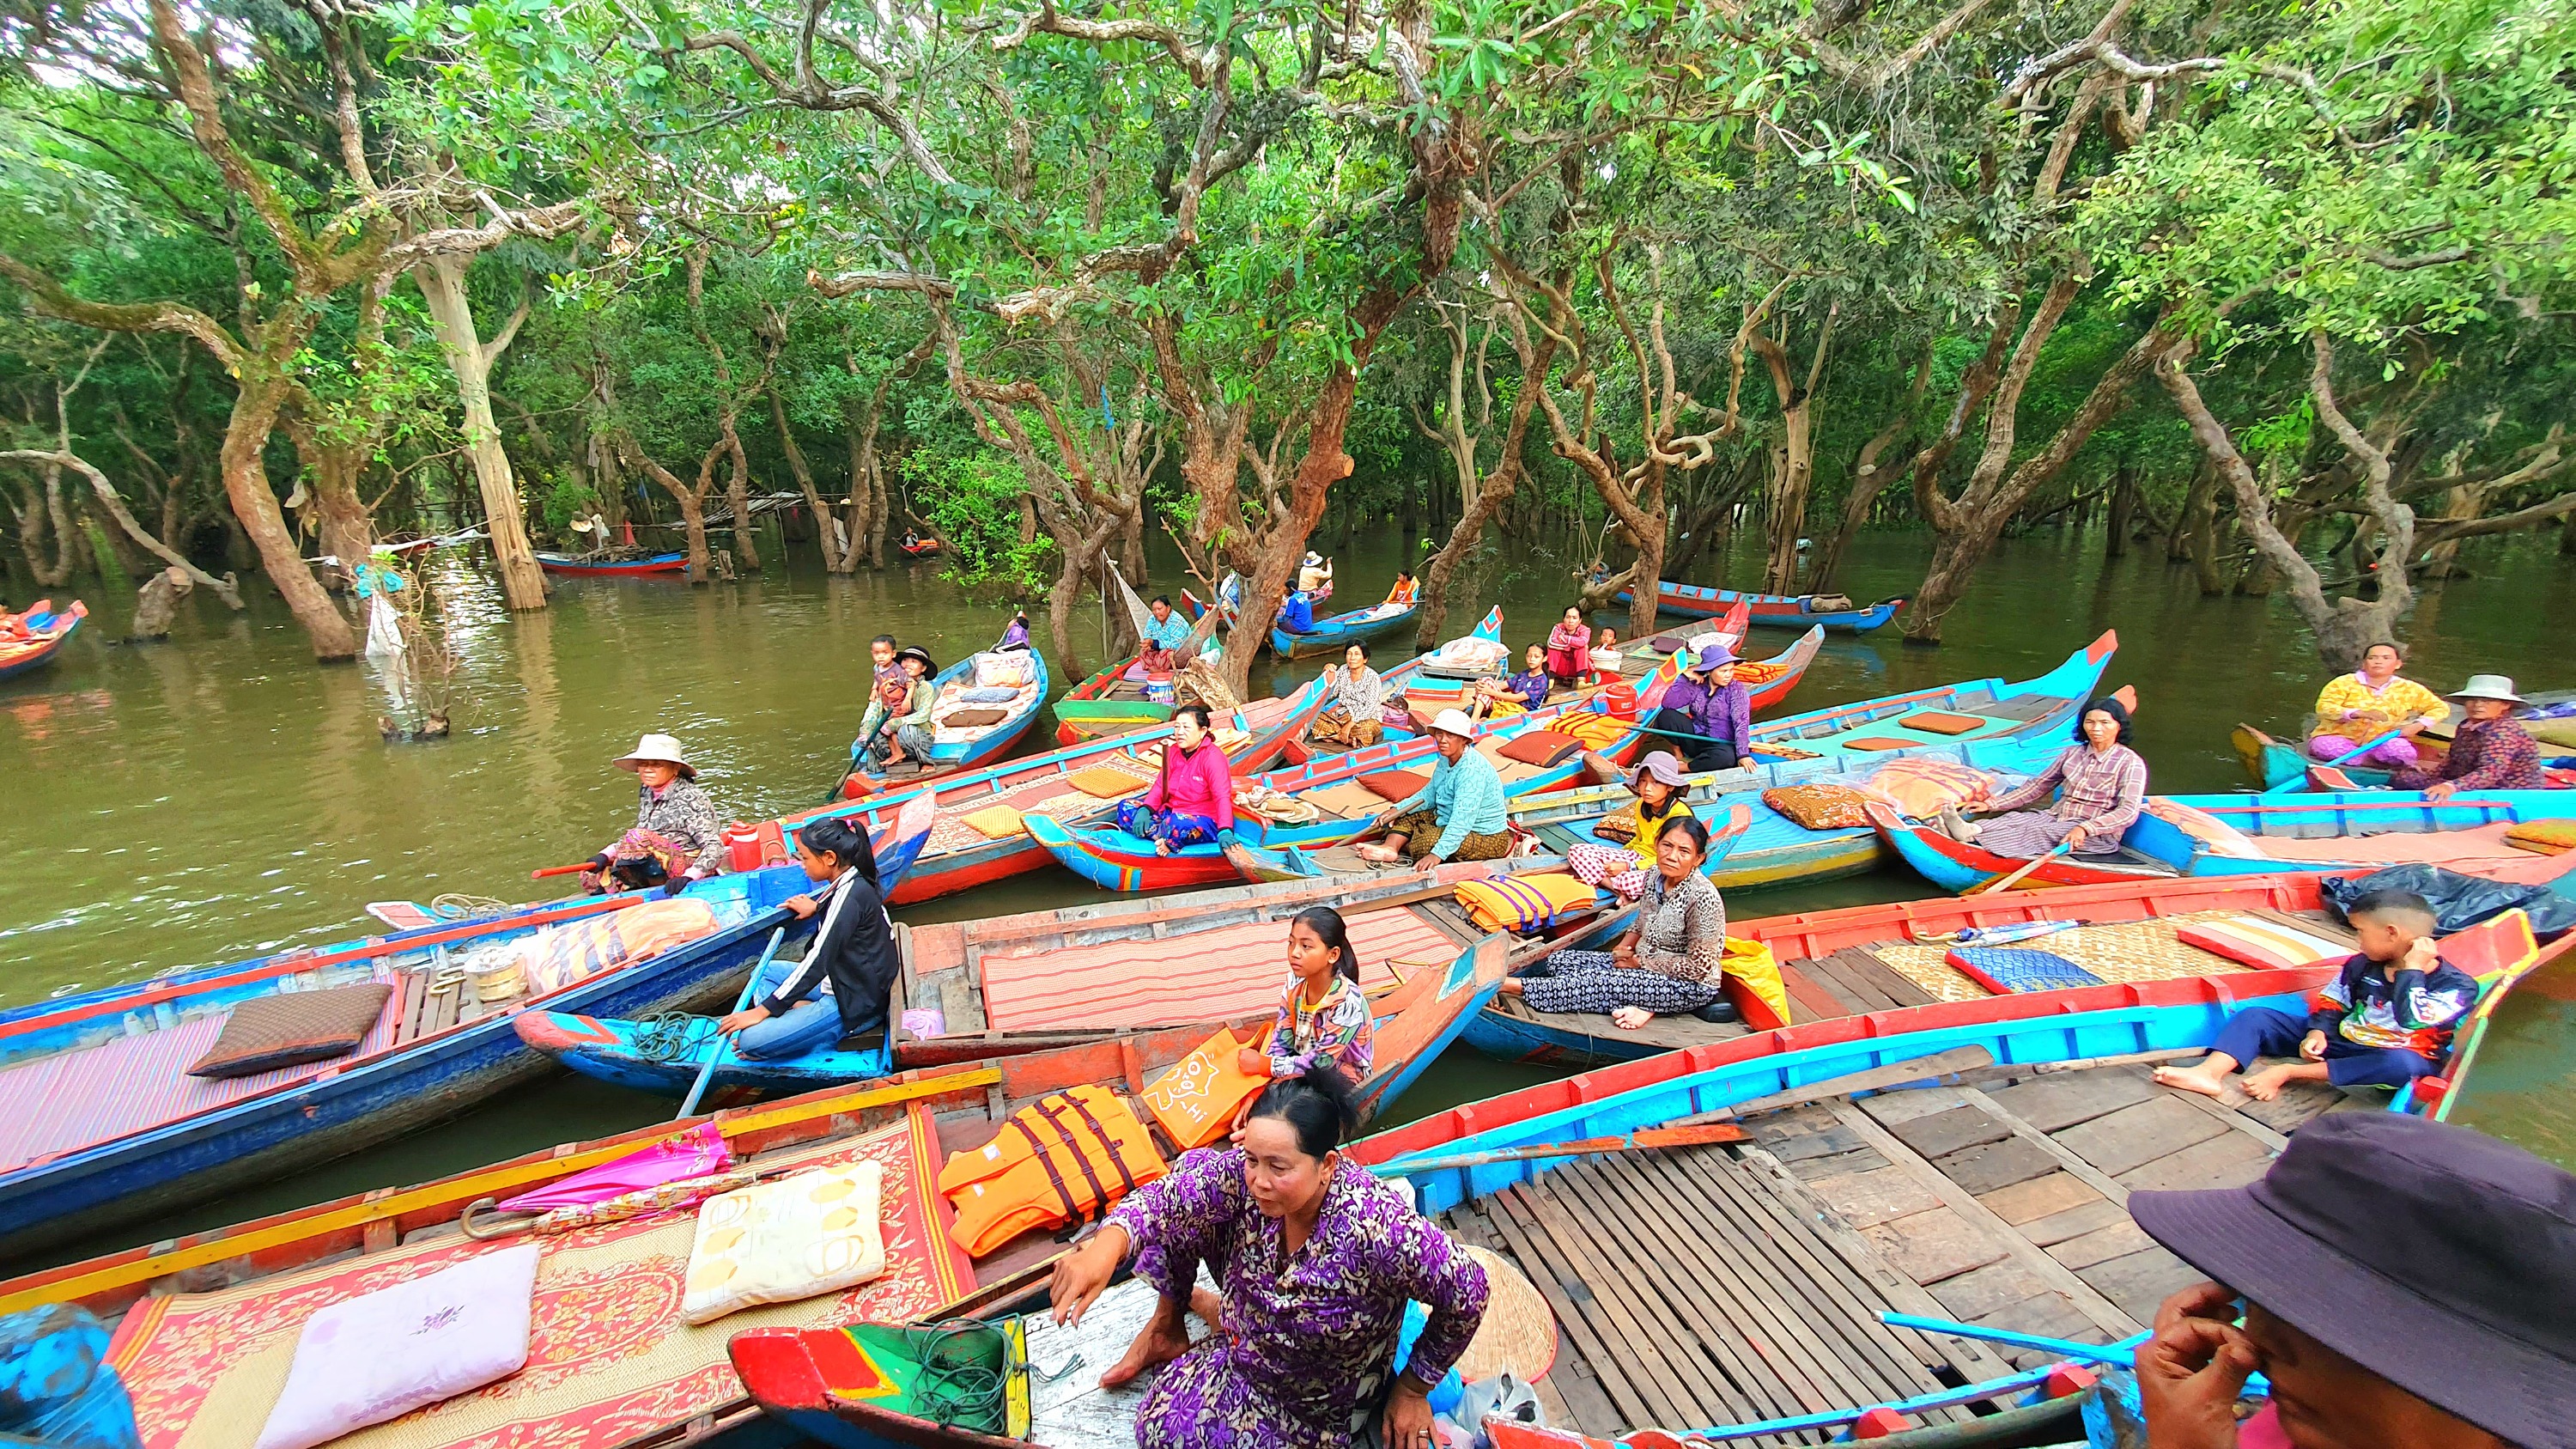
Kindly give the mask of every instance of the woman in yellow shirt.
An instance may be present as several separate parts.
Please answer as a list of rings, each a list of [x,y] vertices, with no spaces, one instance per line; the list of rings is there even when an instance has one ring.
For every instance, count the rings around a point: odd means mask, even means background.
[[[2447,719],[2451,707],[2428,688],[2397,674],[2404,655],[2396,643],[2383,642],[2370,645],[2357,672],[2336,677],[2323,688],[2316,704],[2317,723],[2307,745],[2316,760],[2334,761],[2393,729],[2403,733],[2375,747],[2357,763],[2396,769],[2417,765],[2421,754],[2415,740],[2425,726]]]

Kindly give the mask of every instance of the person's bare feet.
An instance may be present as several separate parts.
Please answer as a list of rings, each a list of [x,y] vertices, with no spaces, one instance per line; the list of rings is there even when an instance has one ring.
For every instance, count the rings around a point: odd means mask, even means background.
[[[2192,1068],[2160,1066],[2153,1071],[2154,1080],[2160,1085],[2216,1097],[2223,1095],[2226,1072],[2213,1057]]]
[[[1101,1376],[1100,1385],[1104,1388],[1116,1388],[1185,1354],[1191,1346],[1185,1325],[1175,1316],[1168,1316],[1158,1312],[1132,1342],[1124,1356]]]
[[[1171,841],[1158,839],[1155,843],[1155,854],[1160,857],[1169,857],[1174,853]]]
[[[2248,1096],[2259,1101],[2273,1101],[2291,1076],[2290,1069],[2276,1066],[2248,1074],[2242,1079],[2242,1088]]]
[[[1387,864],[1393,863],[1401,858],[1398,851],[1382,845],[1374,844],[1361,844],[1354,847],[1354,852],[1363,859],[1374,863]]]
[[[1205,1287],[1193,1287],[1190,1299],[1190,1312],[1212,1329],[1222,1329],[1222,1300],[1213,1289]]]
[[[1639,1030],[1653,1020],[1653,1014],[1643,1008],[1631,1005],[1623,1005],[1611,1012],[1611,1021],[1622,1030]]]

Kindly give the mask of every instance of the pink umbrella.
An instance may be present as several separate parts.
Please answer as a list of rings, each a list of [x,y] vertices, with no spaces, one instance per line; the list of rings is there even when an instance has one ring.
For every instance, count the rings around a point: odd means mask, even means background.
[[[562,1207],[592,1204],[630,1192],[649,1189],[677,1180],[720,1173],[733,1166],[735,1160],[715,1123],[708,1121],[622,1157],[497,1204],[498,1211],[538,1213]]]

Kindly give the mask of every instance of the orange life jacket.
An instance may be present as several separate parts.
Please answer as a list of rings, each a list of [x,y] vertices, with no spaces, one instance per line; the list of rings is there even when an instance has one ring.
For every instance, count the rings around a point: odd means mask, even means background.
[[[1159,1179],[1168,1171],[1146,1128],[1122,1098],[1099,1086],[1082,1086],[1048,1096],[1014,1114],[986,1148],[950,1159],[939,1176],[940,1191],[951,1196],[956,1215],[951,1240],[971,1257],[985,1256],[1023,1232],[1054,1227],[1103,1212],[1136,1186]]]
[[[1264,1034],[1257,1030],[1239,1039],[1231,1028],[1224,1028],[1184,1058],[1142,1094],[1144,1104],[1168,1138],[1181,1151],[1208,1145],[1229,1134],[1235,1113],[1270,1082],[1268,1074],[1250,1075],[1238,1069],[1239,1052],[1260,1047]]]

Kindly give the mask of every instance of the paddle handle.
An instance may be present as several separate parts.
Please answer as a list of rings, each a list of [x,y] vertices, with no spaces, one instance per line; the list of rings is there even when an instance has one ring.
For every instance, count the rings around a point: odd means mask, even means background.
[[[1966,894],[1983,894],[2003,891],[2018,883],[2045,862],[2069,851],[2072,847],[2070,842],[2061,842],[2043,854],[2028,861],[2008,875],[1993,883],[1973,889]]]
[[[529,874],[530,880],[535,880],[578,873],[594,868],[592,860],[583,862],[533,870]]]
[[[2356,759],[2402,735],[2405,730],[2400,726],[2325,764],[2324,768],[2334,768]],[[2306,777],[2304,772],[2277,786],[2268,787],[2258,794],[2269,795],[2290,789],[2294,785],[2305,783]]]
[[[783,925],[774,930],[758,962],[750,973],[733,1011],[737,1014],[747,1009],[763,975],[783,942],[787,927]],[[693,1115],[717,1065],[725,1055],[726,1044],[720,1037],[686,1096],[674,1120],[684,1120]]]

